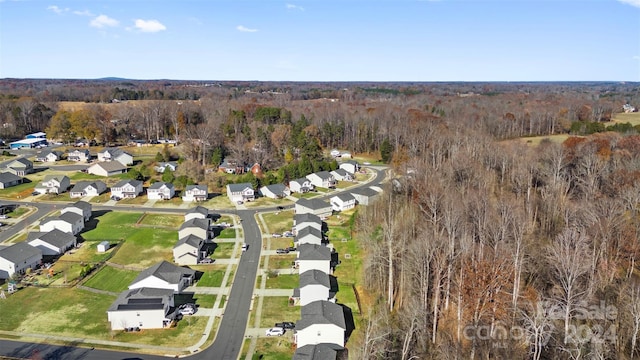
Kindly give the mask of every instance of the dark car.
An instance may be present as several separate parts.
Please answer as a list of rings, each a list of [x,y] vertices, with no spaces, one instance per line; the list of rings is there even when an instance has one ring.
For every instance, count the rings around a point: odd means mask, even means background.
[[[286,249],[290,252],[298,250],[297,249],[296,247],[290,246],[292,247],[289,247]]]
[[[278,206],[277,209],[280,210],[284,210],[284,207],[282,206]]]
[[[289,249],[287,248],[280,248],[276,250],[276,254],[287,254],[289,253]]]
[[[276,327],[280,327],[284,329],[294,329],[295,327],[295,323],[293,322],[280,322],[275,324]]]

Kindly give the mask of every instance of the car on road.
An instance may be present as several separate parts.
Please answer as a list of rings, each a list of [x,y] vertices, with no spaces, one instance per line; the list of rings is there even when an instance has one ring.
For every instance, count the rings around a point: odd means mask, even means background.
[[[287,254],[289,253],[289,249],[287,248],[280,248],[276,250],[276,254]]]
[[[248,244],[244,243],[242,245],[242,250],[243,252],[247,251],[248,247]]]
[[[285,329],[285,330],[290,329],[294,329],[295,327],[295,323],[293,322],[278,322],[280,323],[275,323],[275,327],[277,327]]]
[[[277,209],[280,210],[284,210],[284,207],[282,206],[278,206]]]
[[[265,335],[268,336],[280,336],[284,335],[285,331],[283,328],[279,327],[272,327],[274,328],[267,329]]]

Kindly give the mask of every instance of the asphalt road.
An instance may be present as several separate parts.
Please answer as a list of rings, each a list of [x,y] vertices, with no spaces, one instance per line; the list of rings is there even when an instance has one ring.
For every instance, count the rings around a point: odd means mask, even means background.
[[[231,290],[215,341],[212,345],[200,352],[194,354],[188,357],[195,360],[207,359],[236,360],[240,353],[243,343],[249,315],[249,310],[253,296],[262,246],[262,237],[254,215],[259,211],[255,210],[238,210],[237,214],[241,220],[244,233],[245,242],[249,245],[247,251],[242,254],[232,285]],[[154,360],[165,359],[168,357],[142,354],[130,352],[121,352],[93,349],[77,346],[63,346],[5,340],[0,340],[0,356],[19,359],[64,360],[89,359],[94,360]],[[31,205],[38,207],[39,211],[24,219],[28,225],[53,209],[54,204],[31,203]],[[118,206],[94,206],[93,210],[120,210],[145,211],[146,208]],[[374,180],[358,187],[366,187],[380,184],[384,177],[384,170],[377,170],[377,176]],[[154,212],[165,212],[180,213],[188,210],[152,208]],[[259,209],[261,211],[275,211],[276,207]],[[229,212],[228,208],[224,211],[209,209],[213,212]],[[3,233],[0,237],[0,242],[7,238]],[[334,196],[335,191],[322,197]],[[21,226],[16,223],[15,227]]]

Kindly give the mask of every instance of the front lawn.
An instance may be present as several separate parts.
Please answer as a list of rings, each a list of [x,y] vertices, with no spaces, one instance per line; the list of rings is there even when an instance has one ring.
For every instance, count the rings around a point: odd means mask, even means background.
[[[104,261],[110,257],[115,250],[118,244],[113,242],[110,245],[110,249],[103,253],[97,252],[97,245],[101,242],[93,241],[86,241],[81,243],[80,242],[80,247],[67,252],[61,256],[60,260],[80,262],[93,263],[98,263]]]
[[[18,199],[25,198],[31,195],[34,190],[34,187],[38,184],[34,182],[28,182],[13,186],[6,189],[0,189],[0,197],[4,198],[13,199]]]
[[[270,241],[270,250],[275,250],[281,248],[285,248],[289,247],[294,246],[294,241],[293,243],[294,238],[290,237],[282,237],[280,238],[272,238]],[[268,240],[263,240],[264,243]]]
[[[141,205],[145,204],[148,200],[146,196],[138,196],[134,198],[129,198],[123,199],[118,201],[119,204],[124,205]]]
[[[201,278],[200,278],[196,284],[197,287],[220,287],[227,267],[226,265],[211,265],[212,269],[205,271]]]
[[[266,289],[293,289],[299,287],[299,274],[278,274],[276,277],[265,275],[263,276],[268,276],[266,282]]]
[[[262,217],[264,221],[267,225],[269,229],[262,229],[268,234],[277,233],[281,234],[286,231],[291,231],[293,224],[293,220],[294,214],[292,210],[283,211],[263,214]],[[257,222],[261,225],[260,221]]]
[[[235,227],[231,227],[221,230],[221,232],[215,237],[218,238],[229,239],[236,238],[236,231]]]
[[[288,254],[286,255],[271,255],[269,258],[269,267],[268,265],[269,270],[282,269],[291,269],[292,265],[296,258],[296,254]]]
[[[300,306],[289,306],[289,297],[264,297],[260,322],[260,327],[272,327],[277,322],[287,321],[296,322],[300,317]]]
[[[286,333],[283,337],[261,338],[257,339],[257,345],[254,353],[251,360],[289,360],[292,358],[295,351],[295,346],[292,341],[292,338]]]
[[[118,293],[126,290],[133,280],[138,276],[139,272],[130,270],[120,269],[109,266],[104,266],[82,285],[101,290]]]
[[[211,258],[218,259],[224,259],[231,258],[235,245],[235,243],[216,243],[216,247],[212,255],[211,254]]]

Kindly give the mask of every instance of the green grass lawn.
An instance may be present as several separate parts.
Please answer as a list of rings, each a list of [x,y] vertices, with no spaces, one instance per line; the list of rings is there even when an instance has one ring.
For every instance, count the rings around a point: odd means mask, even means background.
[[[212,269],[204,271],[204,273],[195,286],[202,287],[220,287],[227,267],[226,265],[211,265]]]
[[[145,204],[148,200],[146,196],[144,195],[140,195],[134,198],[129,198],[123,199],[118,201],[119,204],[126,205],[140,205]]]
[[[289,321],[296,322],[300,317],[300,306],[289,306],[289,297],[264,297],[260,322],[260,327],[272,327],[276,322]]]
[[[133,264],[145,268],[153,265],[158,262],[163,260],[172,261],[172,249],[177,240],[177,232],[163,229],[145,228],[131,228],[131,232],[126,236],[126,240],[116,254],[112,257],[110,261],[118,264],[127,265]]]
[[[92,263],[96,263],[104,261],[109,258],[116,249],[117,243],[113,242],[110,249],[103,253],[97,252],[97,245],[101,242],[95,241],[86,241],[81,244],[80,248],[71,251],[66,253],[60,258],[61,260],[81,262]]]
[[[215,304],[216,296],[217,295],[196,294],[194,295],[195,303],[199,306],[205,308],[213,308]]]
[[[167,329],[147,329],[137,333],[132,333],[120,331],[114,332],[109,340],[132,343],[146,344],[159,346],[178,347],[182,347],[192,345],[198,342],[206,327],[208,317],[186,316],[178,322],[176,327]],[[103,315],[106,322],[106,315]]]
[[[84,283],[84,286],[107,291],[119,293],[127,289],[133,280],[138,276],[139,272],[135,271],[120,269],[109,266],[105,266],[93,274],[89,280]]]
[[[159,214],[145,213],[139,223],[142,225],[158,226],[165,227],[177,230],[184,221],[184,216],[180,215]]]
[[[89,180],[100,180],[106,183],[107,178],[98,175],[90,174],[79,171],[78,171],[71,174],[67,173],[67,174],[72,182],[82,181]]]
[[[272,277],[268,277],[266,281],[266,289],[293,289],[299,286],[299,275],[295,274],[279,274],[278,276]]]
[[[97,221],[97,226],[93,229],[82,233],[82,237],[87,240],[99,241],[106,240],[119,240],[124,239],[129,236],[130,233],[135,230],[134,226],[138,220],[142,215],[142,213],[132,212],[107,212],[91,221]]]
[[[90,200],[91,203],[98,203],[96,204],[108,202],[110,200],[110,196],[111,196],[110,192],[107,192],[100,195],[92,197]]]
[[[41,196],[40,196],[39,200],[46,201],[72,202],[75,199],[71,199],[70,194],[69,192],[63,192],[65,193],[57,194],[45,194]]]
[[[279,269],[287,269],[291,268],[292,264],[296,257],[296,254],[289,254],[285,255],[271,255],[269,258],[269,263],[268,270]]]
[[[274,199],[266,197],[260,197],[258,198],[257,198],[253,201],[249,202],[245,202],[245,206],[248,208],[258,207],[265,206],[287,206],[292,204],[293,202],[287,199]]]
[[[224,229],[216,236],[216,238],[231,239],[236,238],[236,228],[232,227]]]
[[[222,259],[231,258],[232,253],[235,246],[235,243],[216,243],[216,247],[212,255],[211,254],[211,258],[216,259]]]
[[[294,246],[293,243],[294,238],[284,237],[280,237],[282,238],[272,238],[270,241],[270,250],[275,250],[279,248],[284,248],[292,246]],[[264,243],[267,240],[263,240]]]
[[[30,196],[34,189],[37,184],[38,183],[32,182],[28,183],[24,183],[5,189],[0,189],[0,197],[2,198],[15,199],[19,199],[24,198]]]
[[[295,346],[292,341],[292,337],[288,335],[292,332],[289,333],[284,335],[286,336],[269,338],[261,338],[257,339],[257,345],[254,353],[251,360],[289,360],[292,358],[295,351]]]
[[[294,218],[293,210],[289,210],[285,211],[281,211],[277,213],[268,213],[261,215],[267,225],[269,229],[262,229],[267,234],[278,233],[282,233],[285,231],[290,231],[293,226],[293,216]],[[262,225],[260,221],[258,223]]]

